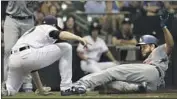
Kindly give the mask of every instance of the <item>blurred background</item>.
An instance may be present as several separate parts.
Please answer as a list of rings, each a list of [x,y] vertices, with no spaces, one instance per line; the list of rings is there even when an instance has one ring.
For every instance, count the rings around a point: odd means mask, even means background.
[[[159,44],[164,44],[164,35],[160,26],[160,22],[159,17],[163,12],[163,11],[167,11],[170,15],[167,25],[173,36],[175,41],[175,45],[169,66],[169,68],[166,74],[166,88],[177,88],[177,38],[177,1],[108,1],[110,0],[104,1],[88,1],[80,0],[78,1],[41,1],[38,5],[34,7],[35,10],[34,15],[35,21],[35,25],[41,25],[43,18],[47,15],[53,15],[62,20],[64,25],[64,30],[69,31],[75,34],[83,37],[84,36],[89,35],[89,28],[91,23],[96,20],[100,24],[101,28],[100,32],[99,37],[103,39],[112,53],[115,58],[122,63],[142,62],[141,54],[139,54],[139,50],[135,45],[117,44],[114,43],[114,39],[120,39],[128,40],[133,38],[139,41],[139,37],[145,34],[149,34],[153,35],[159,39]],[[53,90],[59,90],[60,76],[58,72],[58,65],[56,61],[52,66],[43,69],[39,71],[43,84],[47,86],[51,86]],[[81,70],[80,65],[80,58],[77,56],[76,49],[78,42],[67,41],[73,45],[73,82],[77,80],[85,75],[83,71]],[[7,5],[7,1],[1,1],[1,33],[2,37],[1,42],[2,56],[1,60],[2,64],[1,65],[3,69],[3,54],[4,54],[3,50],[4,46],[3,41],[3,25],[5,18],[5,10]],[[103,54],[100,61],[110,61]],[[123,35],[121,38],[119,34]]]

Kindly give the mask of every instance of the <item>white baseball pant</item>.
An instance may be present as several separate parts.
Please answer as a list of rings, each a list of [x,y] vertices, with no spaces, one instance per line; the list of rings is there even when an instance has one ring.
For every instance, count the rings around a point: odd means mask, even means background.
[[[57,44],[53,44],[36,49],[31,47],[32,48],[19,52],[15,53],[10,55],[9,60],[9,69],[8,76],[6,84],[7,89],[11,96],[12,95],[13,95],[19,91],[19,89],[23,82],[25,76],[31,72],[31,71],[40,69],[48,66],[55,62],[55,61],[60,60],[58,65],[60,74],[61,76],[61,82],[60,86],[61,90],[65,90],[70,88],[72,85],[72,47],[70,44],[66,43],[55,43]]]
[[[116,64],[112,62],[98,62],[94,60],[89,59],[89,60],[86,61],[82,60],[81,63],[81,69],[86,73],[92,73],[99,72],[99,71],[107,69],[111,67],[116,66]]]

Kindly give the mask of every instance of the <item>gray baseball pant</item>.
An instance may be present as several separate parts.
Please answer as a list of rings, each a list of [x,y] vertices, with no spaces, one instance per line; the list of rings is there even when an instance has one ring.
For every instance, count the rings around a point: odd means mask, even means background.
[[[126,91],[136,90],[138,86],[137,86],[136,82],[137,83],[147,82],[147,91],[153,91],[157,90],[158,83],[160,79],[158,70],[154,67],[156,66],[145,64],[124,64],[120,65],[104,70],[97,73],[90,74],[81,78],[78,82],[82,84],[87,88],[93,88],[100,85],[107,84],[111,87],[119,90],[123,90],[124,89]]]

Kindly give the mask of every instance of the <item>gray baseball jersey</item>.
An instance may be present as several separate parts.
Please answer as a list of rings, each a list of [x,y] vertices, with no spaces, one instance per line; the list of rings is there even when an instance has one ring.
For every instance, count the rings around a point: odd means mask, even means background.
[[[87,88],[92,88],[100,85],[109,83],[108,85],[120,91],[125,91],[138,90],[137,82],[138,83],[147,82],[147,90],[150,91],[154,91],[158,89],[158,87],[161,83],[161,81],[165,81],[163,79],[165,75],[164,71],[165,72],[167,70],[168,66],[169,59],[165,51],[164,45],[162,45],[154,49],[147,59],[143,62],[146,64],[124,64],[116,66],[100,72],[99,73],[95,73],[85,76],[77,82],[82,84]],[[159,67],[161,72],[162,76],[159,75],[159,72],[157,68],[155,67]],[[134,84],[135,83],[137,84]]]
[[[160,46],[153,50],[152,52],[148,57],[143,63],[147,64],[151,64],[156,66],[159,67],[160,71],[161,69],[162,76],[165,76],[165,74],[164,74],[167,69],[168,69],[169,59],[169,58],[165,51],[165,45],[164,44]]]
[[[6,13],[7,13],[14,16],[23,16],[21,17],[26,16],[32,16],[34,11],[34,7],[39,3],[36,1],[9,1],[6,9]]]

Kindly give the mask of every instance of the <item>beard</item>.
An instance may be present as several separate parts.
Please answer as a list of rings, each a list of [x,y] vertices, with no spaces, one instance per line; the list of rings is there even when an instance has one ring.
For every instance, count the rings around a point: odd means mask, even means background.
[[[150,51],[146,53],[144,57],[142,54],[143,61],[144,60],[147,58],[148,58],[148,57],[151,53],[151,51]]]

